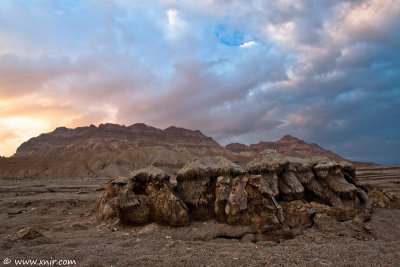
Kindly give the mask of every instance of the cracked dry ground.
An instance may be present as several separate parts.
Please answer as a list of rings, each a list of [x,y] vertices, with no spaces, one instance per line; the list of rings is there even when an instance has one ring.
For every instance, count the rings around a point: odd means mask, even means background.
[[[277,243],[271,241],[252,243],[244,231],[238,231],[212,221],[206,222],[196,222],[187,227],[174,228],[152,224],[140,227],[124,227],[112,222],[104,223],[91,220],[86,216],[92,209],[100,193],[96,189],[102,181],[96,180],[50,182],[45,180],[25,181],[23,186],[17,185],[18,181],[2,181],[0,187],[0,219],[1,223],[0,234],[0,263],[5,259],[65,259],[76,260],[78,266],[129,266],[133,265],[168,266],[209,266],[300,265],[352,265],[356,266],[375,265],[400,266],[400,210],[390,210],[375,208],[371,220],[365,224],[372,234],[365,238],[353,238],[340,223],[316,225],[294,239],[282,240]],[[15,238],[17,232],[26,227],[31,227],[43,235],[28,238]]]

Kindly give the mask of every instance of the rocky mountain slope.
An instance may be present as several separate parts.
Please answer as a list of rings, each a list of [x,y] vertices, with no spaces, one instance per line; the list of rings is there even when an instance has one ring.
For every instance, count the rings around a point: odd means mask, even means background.
[[[53,132],[42,134],[23,143],[17,150],[14,156],[9,158],[0,158],[0,178],[11,179],[18,179],[39,177],[56,178],[104,177],[127,176],[133,170],[151,165],[158,167],[171,174],[175,174],[187,161],[204,156],[222,156],[243,166],[253,159],[262,151],[266,149],[273,149],[286,156],[293,156],[303,158],[309,158],[313,156],[323,156],[338,162],[346,160],[336,154],[323,149],[315,144],[310,144],[290,136],[286,136],[276,142],[261,142],[255,145],[247,146],[240,144],[231,144],[225,147],[221,146],[211,138],[204,135],[198,130],[193,131],[172,126],[163,130],[139,123],[128,126],[107,123],[96,126],[81,127],[70,129],[63,127],[57,128]]]
[[[36,177],[40,176],[47,177],[63,177],[67,178],[78,177],[124,176],[129,174],[132,170],[151,165],[163,168],[168,172],[172,173],[183,166],[187,161],[197,157],[206,156],[223,156],[229,159],[237,161],[241,156],[220,145],[211,138],[204,135],[198,130],[194,131],[172,126],[164,130],[159,129],[143,124],[134,124],[128,127],[110,123],[98,125],[100,126],[79,127],[75,129],[70,129],[63,127],[58,128],[52,132],[43,134],[37,137],[32,138],[20,146],[13,157],[0,159],[0,177],[13,179],[13,178]]]
[[[346,161],[350,161],[329,150],[324,149],[314,143],[308,143],[304,141],[294,137],[290,135],[285,135],[279,140],[274,142],[270,141],[263,141],[256,144],[252,144],[248,146],[238,143],[232,143],[227,145],[226,147],[233,152],[243,156],[247,156],[253,158],[261,152],[267,149],[271,149],[275,150],[281,154],[285,156],[295,157],[302,158],[311,158],[316,156],[325,157],[337,162]],[[353,161],[351,162],[357,166],[371,166],[377,164],[366,162],[357,162]]]
[[[224,149],[219,146],[213,139],[204,135],[198,130],[194,131],[172,126],[164,130],[159,129],[140,123],[132,125],[128,127],[115,124],[106,123],[108,124],[100,124],[99,127],[92,125],[88,127],[79,127],[75,129],[70,129],[61,127],[50,133],[42,134],[23,143],[17,150],[15,156],[46,155],[57,153],[71,152],[102,151],[106,151],[110,152],[123,150],[136,147],[144,147],[161,146],[169,148],[202,150],[203,149],[216,150],[219,152]]]

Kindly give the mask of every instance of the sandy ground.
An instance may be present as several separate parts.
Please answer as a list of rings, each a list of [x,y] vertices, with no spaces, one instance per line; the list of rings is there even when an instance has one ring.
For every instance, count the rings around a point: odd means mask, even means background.
[[[206,222],[196,222],[188,227],[174,228],[152,224],[140,227],[125,227],[112,222],[104,223],[88,218],[87,214],[91,211],[100,192],[95,189],[104,181],[84,180],[53,183],[46,181],[28,181],[24,185],[2,180],[0,184],[0,266],[15,266],[15,260],[26,259],[39,260],[55,260],[54,266],[61,260],[75,260],[77,266],[251,266],[267,265],[294,266],[302,265],[333,266],[369,266],[373,265],[400,266],[400,210],[375,209],[372,218],[365,226],[372,232],[365,240],[354,238],[335,227],[328,229],[311,228],[301,235],[293,239],[277,242],[267,241],[254,243],[248,240],[247,236],[234,236],[235,229],[223,230],[220,225],[212,221]],[[17,232],[26,227],[31,227],[43,235],[18,238]]]

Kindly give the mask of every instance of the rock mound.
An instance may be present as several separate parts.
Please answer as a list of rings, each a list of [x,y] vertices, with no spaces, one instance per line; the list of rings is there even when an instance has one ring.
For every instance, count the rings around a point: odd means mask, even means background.
[[[99,219],[106,220],[117,216],[123,224],[140,224],[154,222],[175,226],[188,224],[192,221],[214,219],[219,222],[234,225],[250,226],[256,234],[261,235],[268,239],[275,239],[281,237],[293,237],[312,225],[317,214],[323,214],[339,221],[343,221],[356,219],[362,222],[368,219],[372,210],[368,195],[358,183],[354,166],[346,162],[340,163],[332,162],[325,158],[315,158],[308,160],[286,157],[273,150],[265,150],[244,169],[222,157],[196,159],[187,163],[179,172],[175,180],[158,168],[150,167],[133,172],[129,178],[118,178],[109,182],[106,189],[98,199],[94,211]]]
[[[386,192],[380,188],[376,187],[372,187],[371,190],[368,191],[368,195],[370,199],[373,206],[388,209],[400,209],[400,199],[398,195],[393,194],[390,192]]]
[[[175,226],[186,225],[189,221],[188,209],[183,201],[178,197],[171,187],[169,180],[170,176],[158,168],[151,166],[136,171],[128,178],[118,178],[109,182],[105,190],[100,196],[96,203],[95,211],[99,219],[107,220],[114,217],[118,217],[122,223],[137,225],[153,222]]]

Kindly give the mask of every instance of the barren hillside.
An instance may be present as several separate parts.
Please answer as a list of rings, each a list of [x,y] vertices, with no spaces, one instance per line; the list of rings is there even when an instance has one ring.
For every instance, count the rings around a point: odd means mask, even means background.
[[[291,136],[285,136],[275,142],[261,142],[255,145],[231,144],[225,147],[221,146],[213,139],[204,135],[198,130],[190,130],[173,126],[163,130],[140,123],[128,126],[106,123],[97,127],[93,125],[71,129],[60,127],[49,133],[44,133],[25,142],[18,148],[14,156],[9,158],[0,158],[0,177],[6,179],[19,179],[41,177],[50,178],[111,177],[128,175],[132,170],[152,165],[162,168],[169,173],[173,174],[189,160],[204,156],[222,156],[243,166],[253,159],[262,151],[266,149],[273,149],[286,156],[291,156],[303,158],[310,158],[314,156],[324,156],[338,162],[347,160],[332,152],[324,149],[315,144],[310,144]]]
[[[333,152],[325,149],[321,147],[314,143],[308,143],[290,135],[285,135],[280,139],[274,142],[272,141],[263,141],[256,144],[252,144],[248,146],[238,143],[231,143],[225,147],[234,152],[244,156],[255,157],[259,153],[267,149],[273,149],[282,154],[286,156],[296,157],[303,158],[310,158],[315,156],[326,157],[332,160],[337,162],[346,161],[350,161]],[[373,163],[367,162],[359,162],[351,161],[351,162],[357,166],[374,166],[378,165]]]

